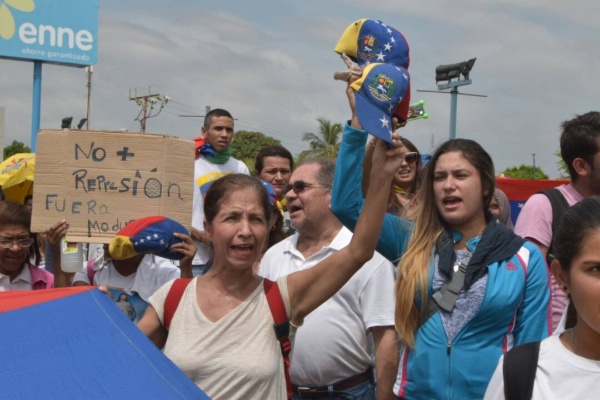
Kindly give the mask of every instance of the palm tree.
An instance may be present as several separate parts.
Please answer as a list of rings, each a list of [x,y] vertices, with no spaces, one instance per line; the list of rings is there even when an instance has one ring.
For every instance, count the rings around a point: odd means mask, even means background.
[[[302,140],[309,142],[310,149],[300,153],[299,157],[299,161],[308,158],[322,157],[335,160],[339,151],[341,136],[343,129],[341,123],[332,123],[328,120],[323,118],[318,118],[319,126],[319,135],[312,133],[304,133]]]

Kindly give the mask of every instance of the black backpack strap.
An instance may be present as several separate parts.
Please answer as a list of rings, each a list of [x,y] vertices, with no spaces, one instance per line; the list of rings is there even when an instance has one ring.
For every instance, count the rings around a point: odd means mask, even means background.
[[[557,231],[560,222],[562,217],[566,211],[569,207],[568,203],[560,191],[555,188],[544,190],[538,193],[544,194],[549,200],[551,204],[552,208],[552,239],[548,249],[548,254],[547,259],[548,267],[554,258],[554,251],[553,240]]]
[[[464,285],[464,280],[467,267],[471,257],[471,254],[463,259],[459,265],[455,266],[455,271],[450,281],[443,284],[441,288],[433,294],[432,299],[429,299],[425,305],[421,310],[419,318],[419,328],[440,309],[451,312]]]
[[[436,292],[432,296],[438,307],[448,312],[452,311],[460,293],[464,285],[464,281],[467,267],[471,257],[471,254],[462,260],[459,265],[454,267],[454,273],[450,281],[443,284],[440,290]]]
[[[540,342],[536,341],[519,346],[512,349],[504,355],[503,370],[504,388],[505,400],[531,400],[538,362]]]

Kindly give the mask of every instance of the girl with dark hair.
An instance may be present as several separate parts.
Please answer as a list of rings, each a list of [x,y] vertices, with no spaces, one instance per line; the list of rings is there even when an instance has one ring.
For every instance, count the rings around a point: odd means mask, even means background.
[[[514,345],[544,339],[548,334],[548,307],[549,291],[545,263],[537,246],[526,242],[500,223],[488,212],[495,185],[494,166],[489,154],[476,142],[464,138],[444,142],[435,152],[424,170],[422,183],[415,197],[414,222],[386,213],[376,249],[393,262],[399,262],[396,286],[396,327],[401,340],[400,366],[394,392],[399,398],[446,398],[469,399],[482,398],[499,356]],[[354,229],[363,204],[361,189],[363,157],[367,133],[362,127],[356,114],[353,88],[347,90],[353,118],[346,124],[338,157],[332,194],[332,211],[348,228]],[[387,168],[375,167],[375,158],[371,177],[386,174]]]
[[[559,335],[554,335],[541,342],[531,399],[596,399],[600,398],[600,318],[598,307],[600,303],[600,197],[594,196],[583,200],[566,211],[559,226],[554,242],[556,259],[551,264],[552,272],[561,288],[569,297],[576,315],[574,326]],[[487,390],[485,399],[504,399],[503,361],[502,357]]]

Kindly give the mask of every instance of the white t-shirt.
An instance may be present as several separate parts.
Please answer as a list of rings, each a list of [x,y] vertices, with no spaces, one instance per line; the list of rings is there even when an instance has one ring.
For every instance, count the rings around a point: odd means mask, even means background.
[[[216,322],[212,322],[205,317],[199,306],[196,294],[198,278],[194,278],[187,287],[172,319],[164,354],[168,357],[213,400],[282,399],[287,398],[282,354],[273,326],[273,318],[264,292],[263,283],[259,284],[246,300]],[[162,324],[164,315],[164,303],[172,284],[170,281],[149,298]],[[290,309],[286,277],[277,281],[289,319]]]
[[[532,396],[532,400],[562,399],[595,400],[600,399],[600,361],[594,361],[576,355],[564,347],[558,336],[551,336],[541,342],[538,362]],[[502,356],[487,389],[484,399],[489,400],[504,399],[503,357]]]
[[[203,199],[209,184],[223,176],[234,173],[240,173],[249,175],[249,171],[246,165],[242,162],[232,157],[224,164],[218,164],[212,163],[202,156],[199,156],[195,162],[193,203],[192,218],[192,226],[204,232],[204,203]],[[196,241],[195,243],[198,248],[193,260],[193,265],[201,265],[206,264],[209,260],[211,255],[210,248]]]
[[[118,273],[110,259],[106,263],[103,257],[97,258],[91,266],[95,273],[92,284],[89,280],[87,270],[87,265],[80,271],[75,274],[74,282],[80,281],[97,286],[101,285],[105,285],[109,287],[119,288],[128,293],[138,293],[143,300],[147,302],[151,295],[167,282],[180,277],[180,269],[167,259],[147,254],[142,259],[136,272],[128,276],[124,276]]]
[[[362,373],[372,364],[368,335],[369,328],[379,326],[394,326],[394,280],[392,263],[376,252],[374,257],[368,262],[332,297],[307,316],[295,336],[290,374],[293,384],[308,386],[323,386]],[[307,259],[297,250],[296,245],[299,237],[297,233],[270,248],[261,260],[259,275],[272,280],[294,272],[311,268],[321,261],[349,244],[352,234],[347,228],[343,227],[331,243],[320,251]]]
[[[115,268],[111,260],[104,261],[104,255],[95,260],[92,265],[94,272],[93,283],[90,283],[88,275],[87,264],[80,271],[75,274],[74,282],[83,282],[87,284],[108,286],[109,296],[132,322],[139,321],[147,308],[148,300],[152,294],[167,282],[180,277],[180,269],[172,264],[169,260],[151,255],[146,255],[142,259],[136,272],[128,276],[121,275]]]

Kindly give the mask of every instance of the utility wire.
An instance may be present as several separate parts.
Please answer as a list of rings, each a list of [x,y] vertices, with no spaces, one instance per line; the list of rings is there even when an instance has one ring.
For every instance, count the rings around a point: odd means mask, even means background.
[[[305,143],[302,140],[303,133],[301,136],[267,128],[240,120],[236,120],[236,126],[249,129],[263,133],[270,136],[275,136],[275,138],[283,138],[294,141],[301,145]],[[204,114],[205,111],[200,108],[172,99],[171,98],[166,106],[173,110],[177,110],[188,113],[197,113],[200,117],[200,114]],[[190,110],[173,105],[172,103],[188,108]],[[169,114],[176,115],[176,113],[168,112]]]

